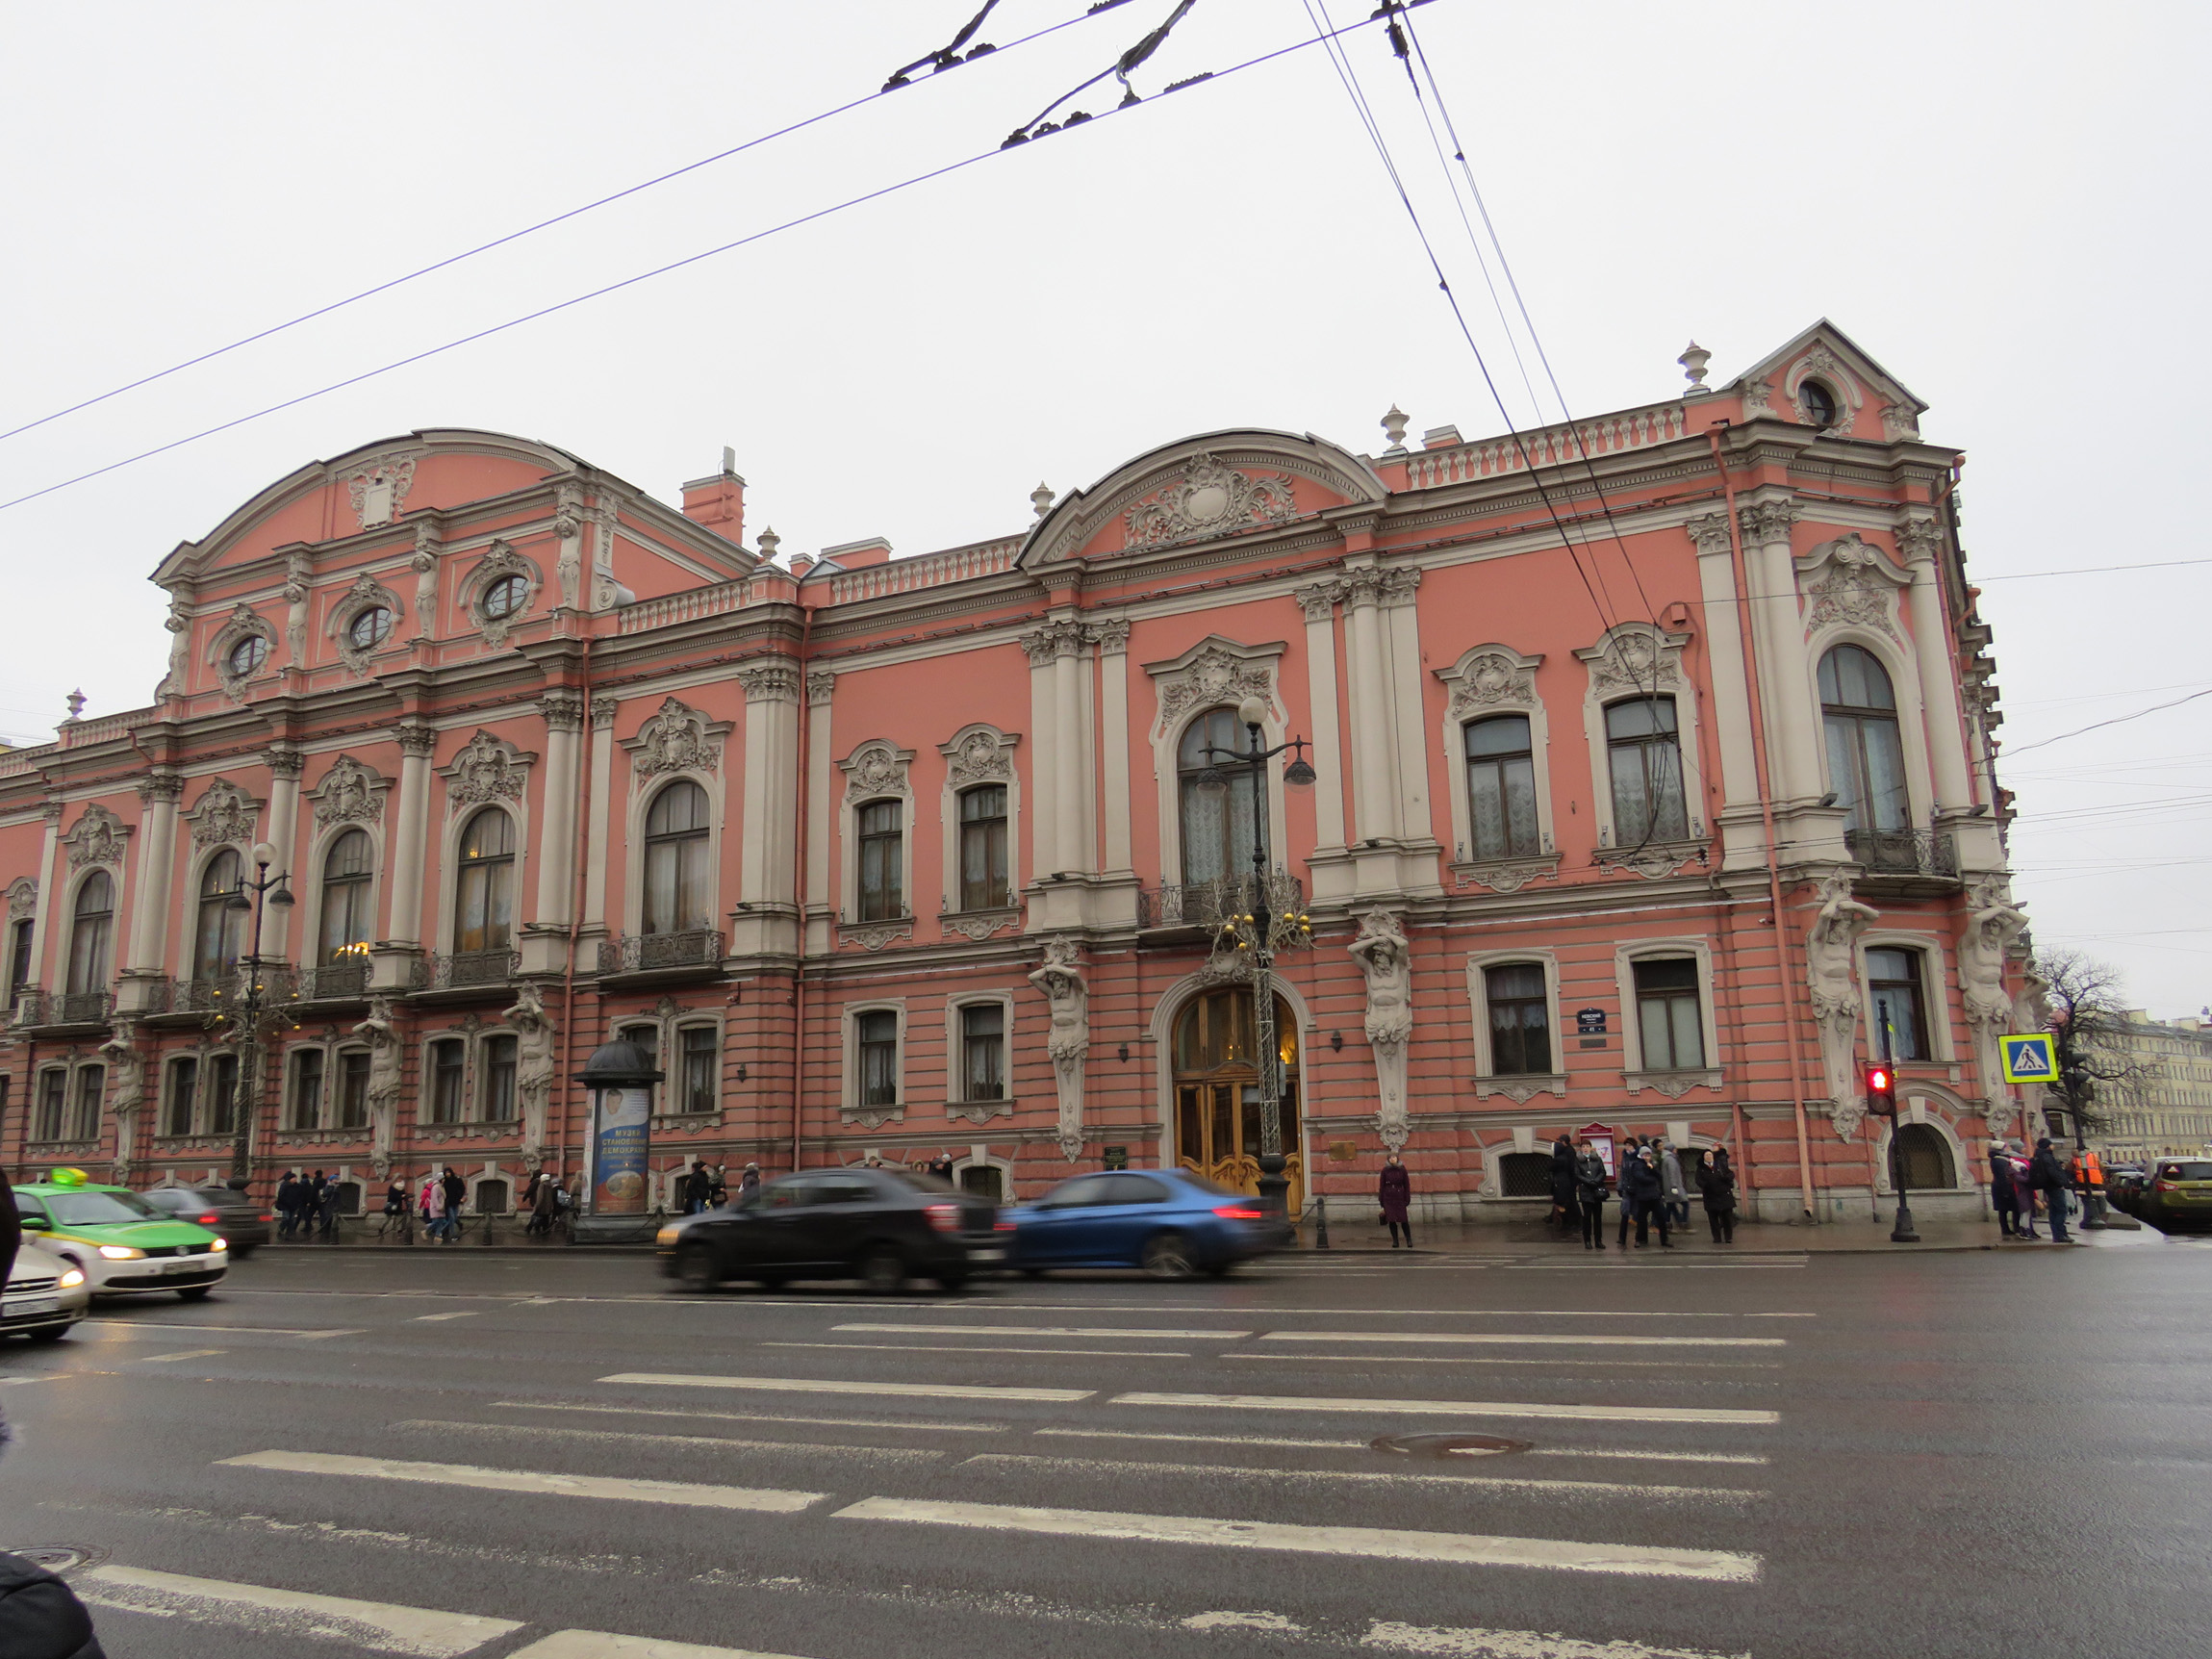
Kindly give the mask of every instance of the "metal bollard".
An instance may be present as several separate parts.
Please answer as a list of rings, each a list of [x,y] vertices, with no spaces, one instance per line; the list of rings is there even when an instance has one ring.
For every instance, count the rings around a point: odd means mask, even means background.
[[[1316,1227],[1314,1248],[1318,1250],[1329,1250],[1331,1246],[1328,1229],[1325,1196],[1316,1195],[1315,1202]]]

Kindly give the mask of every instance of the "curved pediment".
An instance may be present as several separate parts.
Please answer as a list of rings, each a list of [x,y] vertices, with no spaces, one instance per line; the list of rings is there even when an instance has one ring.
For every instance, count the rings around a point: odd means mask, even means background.
[[[1133,459],[1089,487],[1065,497],[1030,530],[1018,559],[1022,566],[1114,557],[1253,533],[1353,503],[1381,502],[1386,490],[1368,465],[1341,447],[1310,435],[1240,428],[1187,437]]]

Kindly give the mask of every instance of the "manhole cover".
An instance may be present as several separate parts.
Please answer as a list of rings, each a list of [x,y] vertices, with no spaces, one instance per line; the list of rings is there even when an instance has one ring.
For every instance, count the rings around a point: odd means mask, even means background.
[[[87,1567],[98,1566],[109,1558],[109,1552],[93,1546],[68,1544],[51,1544],[19,1547],[6,1551],[57,1574],[64,1575]]]
[[[1533,1442],[1487,1435],[1425,1433],[1380,1437],[1371,1442],[1374,1450],[1396,1454],[1432,1458],[1478,1457],[1525,1452],[1533,1449]]]

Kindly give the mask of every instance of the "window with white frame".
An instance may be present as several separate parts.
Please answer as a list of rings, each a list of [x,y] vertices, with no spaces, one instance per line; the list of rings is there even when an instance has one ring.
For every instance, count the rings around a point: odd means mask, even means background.
[[[1686,840],[1689,832],[1675,699],[1652,695],[1612,703],[1604,711],[1615,846],[1632,848],[1651,841]]]
[[[511,1034],[495,1034],[483,1039],[483,1073],[480,1119],[490,1123],[511,1122],[518,1117],[517,1080],[519,1038]]]
[[[674,1109],[685,1113],[709,1113],[721,1108],[719,1034],[712,1025],[689,1025],[678,1028],[676,1034],[677,1069]]]
[[[1468,856],[1477,860],[1537,857],[1541,850],[1536,785],[1531,721],[1526,714],[1505,714],[1466,723],[1463,728],[1470,837]]]
[[[1255,842],[1256,812],[1264,814],[1264,803],[1256,803],[1251,769],[1236,765],[1230,755],[1244,749],[1244,734],[1234,709],[1220,706],[1192,719],[1178,744],[1178,779],[1182,881],[1189,884],[1238,877],[1249,868]]]
[[[166,1067],[165,1091],[162,1109],[162,1134],[170,1136],[188,1136],[192,1133],[200,1066],[198,1056],[188,1055],[173,1059]]]
[[[238,1105],[239,1059],[236,1053],[215,1053],[209,1057],[205,1081],[206,1107],[205,1113],[206,1133],[215,1136],[230,1135],[236,1133]]]
[[[69,1118],[64,1138],[74,1141],[95,1140],[99,1137],[106,1068],[101,1065],[86,1065],[76,1068]]]
[[[1695,957],[1638,957],[1632,965],[1642,1068],[1647,1071],[1703,1070],[1706,1066],[1699,965]]]
[[[877,800],[861,804],[855,815],[857,842],[857,919],[862,922],[895,920],[905,915],[903,888],[903,803],[897,800]]]
[[[371,1058],[366,1049],[344,1049],[337,1055],[336,1127],[343,1129],[360,1129],[368,1126],[369,1119],[369,1090]]]
[[[891,1107],[900,1104],[900,1035],[898,1011],[886,1008],[862,1010],[853,1016],[856,1104],[862,1107]]]
[[[617,1034],[620,1039],[631,1042],[642,1050],[649,1066],[657,1070],[660,1065],[659,1056],[661,1033],[657,1023],[638,1023],[619,1027]]]
[[[23,918],[12,924],[8,963],[8,1006],[11,1009],[16,1007],[32,981],[32,947],[36,932],[36,921],[30,918]]]
[[[657,792],[646,817],[642,932],[661,934],[704,930],[712,925],[709,804],[705,791],[697,782],[677,778]]]
[[[958,1025],[958,1098],[964,1102],[996,1102],[1005,1099],[1006,1008],[1004,1002],[995,1000],[963,1004],[956,1009]]]
[[[53,1142],[62,1140],[67,1107],[68,1071],[62,1067],[52,1067],[39,1072],[31,1139],[40,1142]]]
[[[323,866],[319,946],[326,963],[354,960],[367,953],[374,928],[372,904],[374,868],[370,839],[363,830],[350,829],[342,833],[326,851]]]
[[[191,978],[196,981],[216,981],[233,974],[244,948],[244,925],[249,913],[242,902],[242,863],[237,852],[225,849],[208,861],[199,883]]]
[[[1923,988],[1922,952],[1901,946],[1878,946],[1865,950],[1869,998],[1873,1011],[1869,1042],[1874,1054],[1881,1057],[1885,1025],[1888,1034],[1887,1058],[1893,1060],[1926,1060],[1935,1058],[1931,1048]]]
[[[1551,1075],[1554,1062],[1546,971],[1541,962],[1512,962],[1487,965],[1483,971],[1490,1044],[1490,1069],[1493,1075]]]
[[[1894,688],[1887,671],[1871,652],[1857,645],[1843,644],[1830,649],[1819,661],[1818,676],[1830,784],[1848,812],[1847,830],[1897,831],[1910,826],[1910,814],[1904,759]]]
[[[461,954],[509,949],[512,936],[515,880],[515,846],[513,818],[497,807],[486,807],[470,820],[460,837],[454,947]]]
[[[958,901],[961,911],[1002,908],[1010,904],[1007,810],[1008,793],[1005,784],[984,784],[964,789],[959,796]]]
[[[114,903],[114,879],[104,870],[96,870],[81,884],[75,896],[65,987],[70,995],[104,992],[109,983]]]
[[[293,1051],[292,1058],[292,1075],[288,1105],[288,1128],[296,1131],[312,1131],[320,1127],[325,1076],[325,1052],[318,1047],[303,1047]]]
[[[442,1038],[430,1042],[428,1049],[429,1086],[425,1092],[428,1109],[427,1121],[436,1124],[447,1124],[460,1122],[464,1114],[467,1054],[465,1040],[458,1038]]]

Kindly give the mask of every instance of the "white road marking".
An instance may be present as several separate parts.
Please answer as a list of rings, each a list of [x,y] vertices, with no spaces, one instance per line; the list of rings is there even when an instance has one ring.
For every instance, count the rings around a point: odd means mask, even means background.
[[[1068,1357],[1188,1359],[1194,1356],[1184,1351],[1046,1348],[1022,1346],[910,1343],[822,1342],[784,1340],[762,1340],[757,1345],[762,1347],[815,1350],[983,1354],[988,1353],[1039,1355]]]
[[[1306,1628],[1285,1616],[1269,1612],[1216,1611],[1198,1614],[1182,1619],[1180,1622],[1183,1627],[1196,1630],[1230,1628],[1234,1629],[1255,1629],[1281,1632],[1301,1632]]]
[[[1327,1362],[1376,1365],[1382,1364],[1487,1365],[1495,1366],[1541,1366],[1549,1369],[1577,1368],[1617,1369],[1622,1368],[1691,1368],[1781,1369],[1780,1363],[1745,1361],[1706,1361],[1687,1359],[1644,1360],[1579,1360],[1551,1356],[1543,1358],[1513,1358],[1491,1355],[1421,1356],[1386,1353],[1295,1353],[1277,1351],[1231,1351],[1214,1357],[1233,1361],[1258,1361],[1280,1365],[1284,1361]]]
[[[1135,1391],[1113,1395],[1107,1404],[1174,1407],[1219,1407],[1243,1410],[1329,1412],[1378,1415],[1478,1417],[1771,1426],[1781,1420],[1777,1412],[1758,1410],[1595,1405],[1545,1402],[1499,1402],[1386,1399]]]
[[[205,1357],[215,1357],[227,1352],[227,1350],[201,1349],[175,1352],[155,1356],[151,1356],[139,1363],[147,1364],[168,1363]]]
[[[941,1432],[996,1434],[1009,1432],[1010,1424],[929,1419],[893,1419],[835,1417],[515,1401],[494,1401],[496,1408],[785,1424]]]
[[[1634,1264],[1635,1271],[1672,1270],[1798,1269],[1809,1265],[1806,1260],[1790,1261],[1639,1262]],[[1538,1261],[1509,1263],[1509,1270],[1604,1271],[1617,1267],[1626,1267],[1628,1263],[1556,1262]]]
[[[16,1376],[0,1378],[0,1386],[21,1386],[50,1380],[63,1373],[52,1373],[47,1375],[32,1376]]]
[[[1214,1444],[1243,1444],[1282,1448],[1366,1450],[1371,1442],[1364,1440],[1329,1440],[1221,1435],[1208,1435],[1130,1431],[1117,1431],[1041,1427],[1030,1432],[1036,1437],[1048,1437]]]
[[[947,1453],[936,1449],[876,1447],[833,1443],[801,1442],[699,1435],[654,1434],[527,1424],[483,1423],[435,1419],[407,1419],[392,1424],[394,1429],[425,1431],[453,1431],[518,1438],[526,1437],[613,1442],[650,1443],[740,1450],[765,1450],[893,1461],[927,1462],[942,1459]]]
[[[1411,1484],[1433,1486],[1494,1488],[1539,1495],[1682,1498],[1707,1498],[1730,1502],[1745,1502],[1769,1496],[1767,1493],[1748,1490],[1535,1478],[1473,1473],[1299,1469],[1052,1457],[1004,1453],[969,1456],[957,1467],[1001,1466],[1086,1473],[1131,1473],[1190,1475],[1223,1479],[1308,1480],[1371,1485]]]
[[[1381,1343],[1608,1346],[1786,1347],[1787,1339],[1747,1337],[1655,1336],[1613,1334],[1435,1333],[1368,1333],[1319,1331],[1270,1331],[1259,1337],[1260,1341],[1297,1341],[1353,1343]]]
[[[850,1323],[831,1326],[832,1332],[1070,1339],[1237,1340],[1252,1337],[1251,1331],[1182,1328],[1131,1328],[1062,1326],[970,1326],[944,1324],[895,1323]]]
[[[764,1391],[816,1392],[871,1396],[998,1400],[1070,1403],[1092,1398],[1098,1391],[986,1386],[633,1372],[613,1374],[597,1379],[599,1383],[732,1389]]]
[[[1756,1582],[1762,1566],[1758,1556],[1728,1552],[1486,1535],[1245,1521],[1202,1518],[873,1497],[831,1513],[833,1518],[903,1522],[1062,1536],[1486,1566],[1514,1566],[1558,1570],[1687,1578],[1743,1583]]]
[[[75,1575],[71,1580],[83,1600],[95,1606],[241,1625],[269,1634],[312,1637],[345,1642],[375,1652],[454,1659],[525,1627],[518,1621],[318,1595],[305,1594],[106,1564]]]
[[[580,1630],[558,1631],[513,1652],[507,1659],[793,1659],[787,1655]]]
[[[393,1460],[332,1454],[268,1450],[216,1461],[219,1466],[350,1476],[507,1491],[774,1513],[794,1513],[808,1508],[828,1493],[489,1468],[471,1466]]]
[[[480,1316],[482,1310],[449,1312],[413,1316],[412,1322],[445,1321],[473,1316]]]
[[[1590,1642],[1551,1633],[1466,1628],[1419,1627],[1397,1622],[1377,1622],[1362,1641],[1362,1646],[1447,1659],[1751,1659],[1750,1654],[1723,1655],[1702,1650],[1654,1647],[1627,1640]]]
[[[1609,1449],[1560,1447],[1538,1447],[1526,1455],[1553,1457],[1581,1457],[1616,1460],[1651,1461],[1719,1465],[1765,1466],[1771,1462],[1766,1454],[1740,1454],[1649,1451],[1630,1449]]]
[[[262,1334],[293,1337],[303,1340],[320,1340],[343,1335],[366,1334],[365,1329],[297,1329],[172,1322],[156,1323],[95,1318],[80,1320],[81,1328],[134,1336],[163,1336],[173,1334],[188,1337],[195,1333],[212,1332],[225,1334]]]

